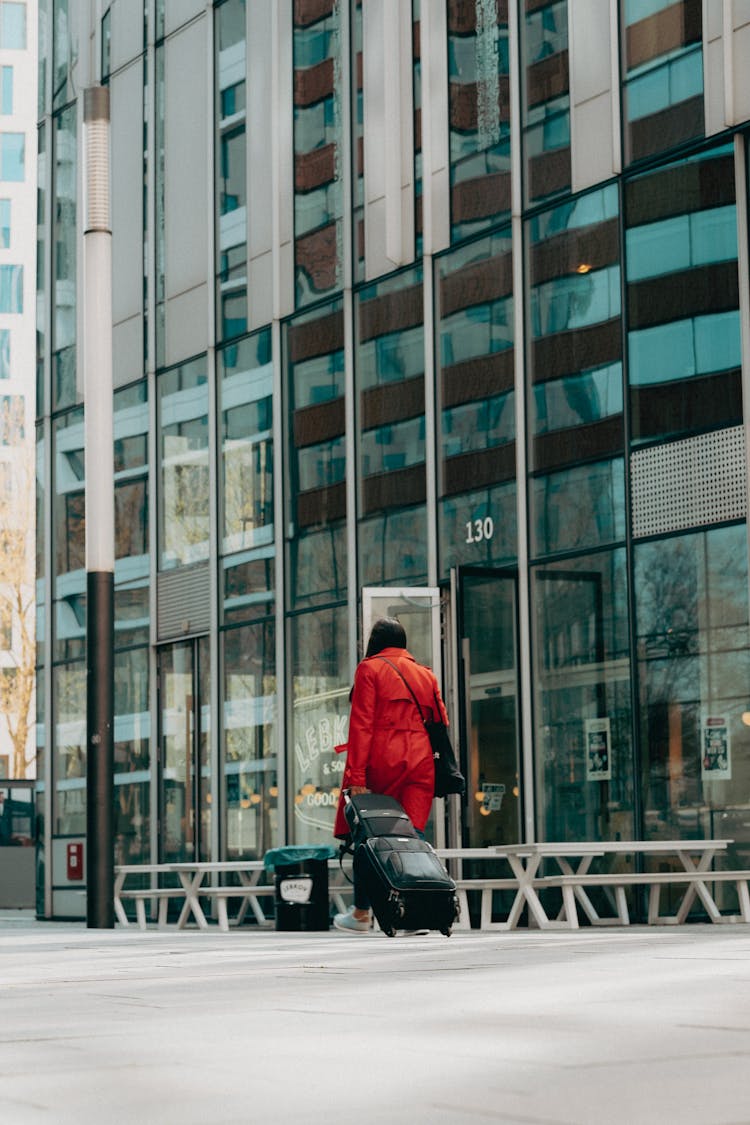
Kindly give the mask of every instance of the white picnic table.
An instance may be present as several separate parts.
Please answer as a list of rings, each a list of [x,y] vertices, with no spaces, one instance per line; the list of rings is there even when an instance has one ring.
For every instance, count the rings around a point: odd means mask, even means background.
[[[143,930],[147,927],[145,903],[152,900],[158,903],[157,921],[160,927],[166,926],[169,899],[183,899],[175,927],[182,930],[192,918],[200,929],[208,929],[210,924],[201,905],[201,897],[216,900],[218,926],[223,932],[229,929],[227,898],[241,898],[235,922],[240,925],[250,909],[260,927],[274,924],[266,917],[259,899],[275,895],[272,872],[268,883],[260,883],[261,877],[266,870],[263,859],[242,859],[237,860],[168,862],[157,864],[121,865],[115,868],[114,907],[117,920],[123,925],[130,924],[122,900],[132,899],[135,903],[137,923]],[[177,887],[153,886],[131,890],[124,886],[129,875],[138,876],[176,876],[179,882]],[[343,898],[348,889],[334,880],[329,889],[338,910],[345,910]],[[329,869],[339,870],[338,861],[329,860]],[[238,883],[227,881],[226,876],[237,875]],[[208,883],[211,876],[218,876],[217,882]]]
[[[578,929],[578,906],[592,925],[629,925],[625,886],[649,886],[649,924],[683,924],[697,895],[712,922],[750,921],[749,871],[711,871],[712,861],[734,841],[725,839],[713,840],[632,840],[577,842],[548,842],[468,848],[438,848],[436,852],[442,860],[456,861],[459,869],[454,875],[462,913],[456,928],[471,928],[467,893],[477,891],[481,894],[480,929],[512,930],[518,926],[524,907],[528,908],[530,923],[544,930],[556,928]],[[116,917],[122,925],[130,924],[122,900],[134,900],[138,925],[146,929],[145,902],[158,902],[158,925],[166,926],[169,899],[182,899],[175,927],[182,930],[192,919],[201,930],[210,926],[200,899],[215,900],[219,929],[228,930],[227,898],[241,898],[235,921],[239,925],[251,910],[259,926],[270,926],[259,899],[275,894],[273,880],[260,883],[265,868],[263,859],[220,860],[117,866],[114,891]],[[610,855],[672,858],[676,869],[656,872],[590,871],[593,861]],[[710,883],[731,881],[736,885],[741,915],[722,915],[709,888]],[[685,889],[675,915],[662,916],[659,910],[659,890],[664,884],[684,885]],[[345,910],[344,896],[352,891],[339,870],[338,860],[330,859],[327,864],[334,877],[328,888],[338,910]],[[617,908],[614,916],[600,916],[588,895],[590,887],[612,888]],[[510,870],[504,874],[464,875],[463,860],[505,863]],[[499,922],[492,919],[493,893],[501,889],[515,893],[508,916]],[[154,885],[162,876],[175,875],[180,886],[125,888],[129,875],[150,876]],[[555,917],[549,916],[538,892],[555,888],[562,892],[562,905]],[[545,859],[556,864],[557,873],[540,875],[540,866]]]
[[[709,869],[717,854],[726,850],[732,840],[634,840],[575,842],[547,842],[474,848],[438,848],[440,858],[460,860],[506,860],[513,878],[458,876],[457,881],[463,914],[468,917],[467,890],[481,890],[480,929],[516,929],[524,906],[528,906],[531,918],[540,929],[578,928],[578,920],[575,903],[579,904],[592,925],[625,924],[629,921],[624,896],[624,885],[638,882],[651,886],[652,894],[649,911],[649,923],[684,923],[697,894],[713,922],[720,921],[722,916],[706,884],[718,875]],[[675,873],[673,881],[686,883],[686,889],[676,916],[664,917],[658,915],[658,886],[669,881],[669,873],[589,873],[593,860],[608,855],[636,855],[670,857],[678,860],[683,874]],[[588,896],[586,886],[614,886],[619,910],[614,918],[601,918]],[[516,890],[511,910],[504,921],[492,922],[492,898],[494,890]],[[539,889],[561,887],[563,894],[563,908],[554,920],[549,917],[539,897]],[[544,859],[555,861],[560,876],[539,876],[539,867]],[[743,917],[746,913],[741,890],[743,873],[719,873],[723,882],[731,878],[738,884]]]

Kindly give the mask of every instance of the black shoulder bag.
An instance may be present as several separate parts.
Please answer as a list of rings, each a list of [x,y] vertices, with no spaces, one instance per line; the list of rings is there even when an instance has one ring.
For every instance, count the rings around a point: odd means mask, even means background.
[[[458,767],[454,751],[447,728],[440,718],[440,708],[435,695],[435,709],[438,720],[427,720],[413,690],[406,679],[396,666],[386,656],[377,657],[389,664],[405,684],[418,710],[432,749],[435,769],[435,797],[444,797],[451,794],[463,794],[465,790],[465,780]]]

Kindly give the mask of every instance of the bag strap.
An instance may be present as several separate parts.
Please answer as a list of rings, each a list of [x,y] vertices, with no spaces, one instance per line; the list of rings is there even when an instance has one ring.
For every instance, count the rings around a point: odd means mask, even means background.
[[[407,688],[420,714],[423,724],[427,721],[417,698],[409,683],[394,663],[384,656],[378,655],[377,658],[382,660],[391,666],[393,669],[402,680]]]

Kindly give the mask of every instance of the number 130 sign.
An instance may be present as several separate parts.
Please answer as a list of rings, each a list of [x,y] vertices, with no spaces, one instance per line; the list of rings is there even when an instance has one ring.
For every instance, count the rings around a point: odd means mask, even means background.
[[[479,543],[486,540],[490,540],[494,534],[494,521],[488,516],[483,519],[479,518],[473,520],[467,521],[465,525],[466,533],[465,543],[470,544]]]

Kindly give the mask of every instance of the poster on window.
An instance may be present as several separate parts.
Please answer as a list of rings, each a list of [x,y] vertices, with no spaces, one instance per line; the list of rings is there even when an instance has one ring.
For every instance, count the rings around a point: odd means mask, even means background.
[[[730,745],[729,722],[726,716],[703,714],[701,725],[701,749],[702,753],[701,772],[703,780],[731,780],[731,754]]]
[[[586,775],[587,780],[600,781],[611,779],[611,734],[609,718],[586,719],[585,730]]]

